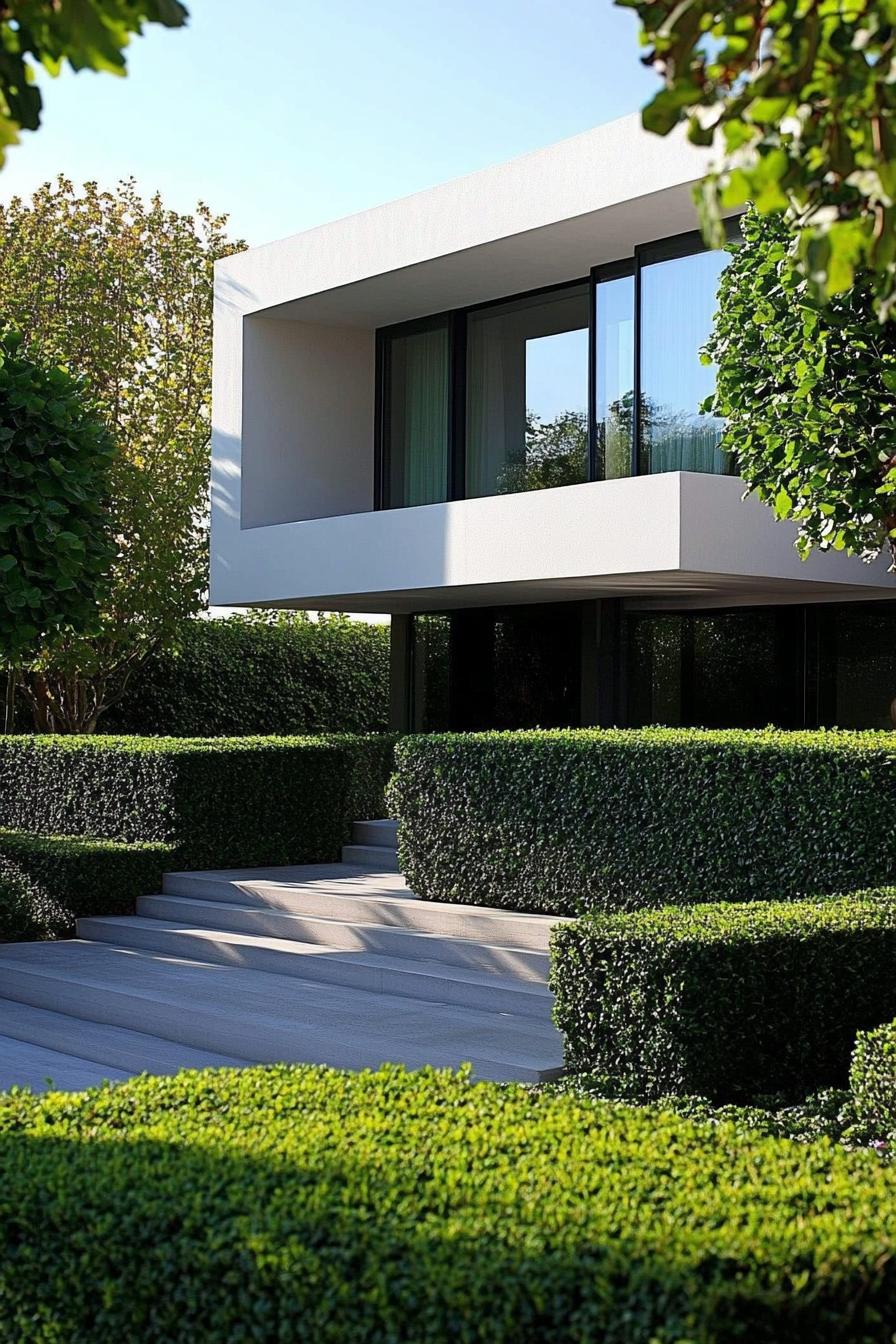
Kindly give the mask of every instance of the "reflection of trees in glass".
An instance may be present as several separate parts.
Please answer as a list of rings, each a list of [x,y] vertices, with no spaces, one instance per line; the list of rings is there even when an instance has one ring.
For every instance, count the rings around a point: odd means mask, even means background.
[[[564,411],[552,421],[544,422],[536,412],[527,410],[523,461],[507,461],[498,476],[497,493],[510,493],[536,490],[585,482],[588,478],[588,450],[587,415],[585,411]]]
[[[587,415],[586,411],[563,411],[553,421],[545,421],[531,409],[527,411],[523,458],[505,462],[497,477],[497,493],[518,493],[584,482],[589,479]],[[660,404],[642,393],[640,398],[641,436],[644,470],[651,472],[686,470],[715,473],[734,469],[718,448],[722,425],[719,419]],[[631,389],[610,404],[596,426],[598,461],[604,465],[600,474],[609,480],[631,475],[634,393]]]
[[[633,390],[629,390],[610,404],[604,416],[597,420],[597,439],[598,461],[603,464],[602,475],[607,479],[617,479],[631,474],[631,454],[634,396]],[[646,403],[642,395],[642,406]]]
[[[442,614],[415,615],[413,628],[414,650],[414,684],[413,689],[414,711],[414,730],[421,732],[446,731],[449,727],[450,623],[450,617]]]
[[[733,462],[723,458],[718,446],[723,424],[717,417],[704,416],[661,404],[641,393],[640,399],[640,421],[643,469],[652,472],[687,470],[716,473],[733,469]],[[605,419],[598,423],[598,449],[603,458],[605,477],[612,478],[629,475],[633,422],[634,392],[630,390],[610,405]]]

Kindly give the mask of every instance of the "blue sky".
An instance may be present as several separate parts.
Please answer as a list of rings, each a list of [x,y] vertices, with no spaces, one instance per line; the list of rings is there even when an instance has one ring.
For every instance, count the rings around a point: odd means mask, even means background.
[[[132,173],[146,193],[158,188],[169,206],[187,210],[200,198],[232,218],[232,231],[255,245],[525,152],[639,108],[655,85],[654,77],[640,66],[636,19],[606,0],[380,0],[253,0],[187,0],[192,22],[186,31],[151,29],[130,47],[129,78],[70,73],[46,82],[44,127],[11,151],[0,177],[0,198],[26,193],[58,173],[107,186]]]

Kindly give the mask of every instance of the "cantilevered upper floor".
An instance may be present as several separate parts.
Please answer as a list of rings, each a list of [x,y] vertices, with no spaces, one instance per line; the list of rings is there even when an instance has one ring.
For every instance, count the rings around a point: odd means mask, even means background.
[[[744,493],[718,443],[722,425],[698,410],[714,379],[698,353],[709,332],[726,253],[705,251],[697,234],[692,190],[705,165],[703,155],[678,135],[659,140],[629,117],[512,162],[220,262],[216,279],[212,525],[212,602],[401,612],[616,595],[661,602],[804,601],[893,594],[886,571],[833,555],[799,563],[790,530]]]

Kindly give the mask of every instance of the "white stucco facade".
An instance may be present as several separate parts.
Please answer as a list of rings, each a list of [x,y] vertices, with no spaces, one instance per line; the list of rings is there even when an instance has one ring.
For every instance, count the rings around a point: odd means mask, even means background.
[[[401,613],[469,605],[619,596],[647,604],[701,605],[893,597],[894,585],[884,563],[873,567],[836,555],[815,556],[803,565],[792,546],[793,533],[729,477],[677,472],[397,509],[375,509],[375,332],[380,327],[584,277],[592,267],[631,255],[634,246],[695,228],[692,188],[703,167],[703,155],[676,135],[663,140],[642,132],[637,118],[626,118],[512,162],[228,259],[216,268],[211,593],[212,603]]]

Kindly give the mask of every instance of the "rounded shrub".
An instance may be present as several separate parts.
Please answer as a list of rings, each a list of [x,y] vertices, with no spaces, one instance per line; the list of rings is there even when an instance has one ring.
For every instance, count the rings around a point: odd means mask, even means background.
[[[71,922],[63,906],[14,859],[0,851],[0,942],[22,941],[60,936],[68,930]]]
[[[6,664],[33,656],[40,644],[67,628],[89,629],[97,617],[99,591],[115,554],[106,511],[110,468],[115,452],[114,441],[90,401],[84,383],[61,368],[40,363],[23,354],[21,334],[9,329],[0,332],[0,625],[0,651]]]

